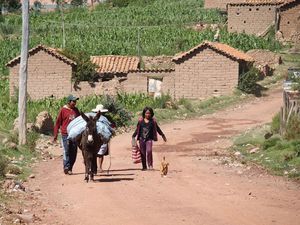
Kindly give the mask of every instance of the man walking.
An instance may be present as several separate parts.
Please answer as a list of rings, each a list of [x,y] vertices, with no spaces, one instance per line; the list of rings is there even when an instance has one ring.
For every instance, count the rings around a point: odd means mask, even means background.
[[[77,152],[77,146],[75,142],[67,139],[68,135],[67,131],[67,127],[72,120],[81,115],[79,111],[76,107],[76,102],[79,98],[76,97],[72,95],[69,95],[67,99],[67,104],[62,107],[58,115],[54,129],[54,134],[53,141],[55,142],[57,139],[59,128],[62,136],[63,156],[63,165],[64,173],[67,174],[71,175],[73,166],[76,160]]]

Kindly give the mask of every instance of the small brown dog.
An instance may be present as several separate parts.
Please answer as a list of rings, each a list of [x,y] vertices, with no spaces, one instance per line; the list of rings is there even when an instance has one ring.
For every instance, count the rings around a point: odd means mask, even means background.
[[[168,172],[168,168],[169,164],[170,163],[166,162],[165,157],[164,155],[162,162],[161,160],[161,164],[160,169],[162,178],[164,176],[165,177],[166,176]]]

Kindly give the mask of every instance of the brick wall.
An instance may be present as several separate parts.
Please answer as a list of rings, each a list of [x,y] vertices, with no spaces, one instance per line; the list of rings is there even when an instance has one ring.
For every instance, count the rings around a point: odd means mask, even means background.
[[[238,3],[246,1],[244,0],[205,0],[204,4],[204,8],[215,8],[219,9],[226,10],[226,5],[229,3]]]
[[[29,57],[28,62],[28,73],[27,88],[27,92],[30,98],[34,100],[52,96],[59,98],[63,97],[67,95],[71,92],[72,85],[71,84],[72,68],[71,66],[56,58],[43,51],[40,51],[35,54]],[[14,95],[14,92],[19,85],[18,81],[19,79],[19,69],[20,63],[10,68],[10,92],[11,96]]]
[[[131,72],[127,74],[127,79],[122,82],[121,81],[122,91],[129,93],[147,93],[147,86],[148,88],[147,79],[147,74],[140,72]]]
[[[266,31],[271,24],[275,22],[275,17],[276,5],[269,5],[251,6],[241,5],[239,6],[228,6],[228,32],[236,32],[240,33],[244,32],[248,34],[253,34],[257,35],[261,34]]]
[[[81,82],[75,87],[73,87],[72,92],[75,96],[80,96],[78,97],[93,95],[116,95],[118,91],[122,89],[120,82],[116,79],[112,79],[112,80],[100,82],[95,82],[91,84],[88,82],[84,82],[86,81]]]
[[[195,99],[200,99],[212,96],[219,95],[223,95],[231,93],[238,83],[239,63],[235,61],[208,48],[205,48],[204,50],[196,52],[188,59],[182,62],[175,65],[175,98],[182,98],[180,97]]]
[[[291,7],[286,10],[281,12],[280,15],[279,30],[282,32],[284,39],[288,40],[299,41],[300,41],[300,5],[298,2],[298,5],[293,6],[295,7]]]
[[[138,72],[132,72],[127,75],[127,80],[126,80],[121,83],[122,87],[122,90],[129,93],[134,93],[138,92],[143,93],[148,93],[148,77],[162,79],[162,83],[161,90],[162,93],[169,94],[174,97],[174,71],[167,72],[159,71],[140,71]]]

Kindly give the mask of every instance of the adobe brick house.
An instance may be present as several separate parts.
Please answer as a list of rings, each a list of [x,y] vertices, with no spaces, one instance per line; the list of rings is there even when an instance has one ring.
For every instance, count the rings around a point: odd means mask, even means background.
[[[278,20],[277,29],[281,32],[284,39],[287,40],[291,41],[298,42],[300,41],[300,0],[294,0],[280,6],[278,10]]]
[[[66,96],[72,92],[72,73],[76,66],[76,63],[68,58],[59,53],[54,49],[41,45],[36,46],[36,47],[29,50],[28,65],[28,71],[27,90],[29,97],[33,100],[41,99],[47,97],[53,96],[59,98]],[[20,56],[19,56],[10,61],[6,65],[9,69],[10,74],[9,78],[10,82],[10,95],[13,96],[18,88],[19,84],[18,82],[19,78]]]
[[[276,24],[276,9],[285,1],[281,0],[246,0],[245,2],[239,3],[230,3],[227,5],[228,19],[228,32],[235,32],[240,33],[244,32],[247,34],[252,34],[260,36],[265,34],[271,26]]]
[[[172,59],[175,63],[174,82],[174,88],[173,97],[176,98],[202,99],[210,96],[230,94],[238,84],[239,75],[247,65],[247,63],[251,63],[253,60],[250,56],[227,45],[215,42],[210,42],[206,41],[186,52],[176,56]]]
[[[123,89],[121,82],[127,79],[127,75],[130,70],[138,70],[140,61],[138,57],[130,56],[108,55],[101,56],[91,56],[91,62],[97,66],[96,72],[98,73],[98,78],[95,82],[91,83],[86,81],[81,81],[72,91],[76,96],[101,95],[116,95],[118,91],[124,90]]]
[[[247,0],[205,0],[204,3],[204,8],[211,9],[217,9],[224,10],[224,12],[227,8],[226,9],[227,4],[232,3],[240,3],[245,1]]]
[[[98,65],[97,71],[99,75],[99,80],[93,83],[85,82],[80,82],[77,88],[74,88],[71,80],[73,71],[76,65],[73,61],[58,53],[56,50],[40,45],[34,48],[29,51],[28,85],[28,94],[33,100],[53,96],[59,98],[64,97],[71,93],[78,96],[97,95],[107,94],[114,95],[120,91],[131,93],[139,92],[158,96],[163,93],[169,94],[174,98],[202,99],[207,97],[231,93],[238,83],[239,74],[241,73],[248,63],[254,61],[251,57],[225,44],[210,42],[203,42],[203,43],[186,52],[169,59],[166,67],[163,66],[162,60],[158,60],[160,66],[165,67],[161,69],[152,64],[152,69],[139,69],[140,62],[138,57],[124,56],[95,56],[91,57],[91,61]],[[10,68],[10,91],[12,96],[16,87],[18,87],[18,76],[20,57],[16,57],[6,65]]]

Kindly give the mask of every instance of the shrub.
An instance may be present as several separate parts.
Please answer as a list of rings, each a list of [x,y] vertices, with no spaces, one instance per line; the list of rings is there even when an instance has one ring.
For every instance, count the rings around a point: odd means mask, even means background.
[[[145,106],[148,106],[154,108],[166,108],[166,106],[171,100],[171,96],[169,95],[163,95],[159,97],[155,98],[151,97],[146,94],[142,93],[132,94],[120,92],[117,96],[117,101],[118,101],[124,105],[124,107],[133,112],[141,111]]]
[[[0,177],[4,177],[6,169],[8,164],[7,160],[4,156],[0,154]]]
[[[28,132],[27,135],[27,144],[26,144],[29,150],[34,151],[36,144],[37,139],[39,138],[39,134],[35,132]]]
[[[280,113],[278,113],[272,118],[271,129],[272,133],[279,133],[280,129]]]
[[[116,100],[117,99],[108,95],[103,98],[103,102],[102,103],[106,109],[110,112],[106,113],[107,118],[112,122],[116,124],[117,127],[125,126],[129,125],[129,123],[132,117],[132,114],[125,109],[124,105],[120,102]]]
[[[266,139],[262,145],[262,149],[266,150],[277,145],[281,140],[280,138],[276,137],[275,138],[271,138],[267,140]]]
[[[112,4],[112,6],[117,7],[126,7],[130,5],[141,6],[143,6],[147,4],[152,3],[150,2],[154,0],[110,0],[107,2]]]
[[[260,77],[260,73],[259,72],[256,68],[252,67],[248,71],[240,75],[238,86],[238,90],[239,89],[244,92],[250,94],[255,94],[259,91],[259,87],[257,83],[255,82],[259,81]]]
[[[193,107],[192,103],[187,99],[183,98],[182,98],[180,99],[179,99],[177,103],[178,105],[182,105],[188,110],[191,112],[194,112],[195,110]]]
[[[291,115],[286,128],[285,138],[288,140],[291,140],[300,139],[300,119],[299,115],[295,114],[293,114]]]
[[[71,50],[67,49],[60,52],[77,63],[75,72],[72,74],[72,78],[75,83],[75,85],[79,83],[81,81],[88,81],[92,82],[96,80],[97,74],[96,70],[97,66],[90,61],[90,55],[85,52],[78,52],[76,53]]]
[[[75,7],[82,6],[84,2],[83,0],[71,0],[71,5]]]
[[[36,0],[35,2],[34,0],[33,6],[33,10],[37,12],[40,12],[42,8],[42,3],[40,1]]]

